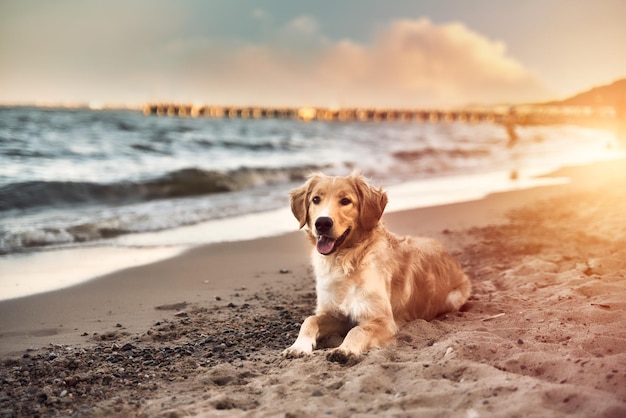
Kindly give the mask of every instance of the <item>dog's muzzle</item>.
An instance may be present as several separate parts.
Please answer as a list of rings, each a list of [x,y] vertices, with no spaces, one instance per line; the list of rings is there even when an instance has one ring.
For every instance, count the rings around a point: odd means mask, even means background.
[[[344,241],[351,229],[347,229],[342,235],[337,238],[332,238],[331,233],[334,225],[333,220],[329,217],[319,217],[315,222],[315,228],[317,235],[317,243],[316,247],[318,252],[323,255],[329,255],[336,251],[336,250]]]

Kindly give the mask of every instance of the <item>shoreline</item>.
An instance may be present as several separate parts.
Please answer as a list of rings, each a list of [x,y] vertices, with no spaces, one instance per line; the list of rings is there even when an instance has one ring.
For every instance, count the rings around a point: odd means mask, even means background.
[[[195,224],[159,231],[127,234],[111,239],[80,246],[45,247],[40,250],[6,255],[0,260],[0,270],[3,276],[0,280],[0,302],[68,288],[126,269],[166,260],[203,245],[242,241],[279,236],[295,231],[296,226],[288,206],[270,211],[206,221]],[[483,173],[474,175],[441,177],[407,182],[385,188],[391,200],[385,213],[390,214],[404,211],[479,200],[496,193],[565,184],[569,181],[566,177],[552,176],[543,172],[529,173],[514,180],[509,179],[506,172]]]
[[[63,290],[0,302],[0,376],[3,382],[0,410],[14,410],[16,415],[136,416],[252,416],[385,415],[454,416],[618,417],[626,415],[626,330],[622,327],[626,318],[626,224],[622,221],[626,208],[626,159],[558,170],[555,175],[572,177],[569,184],[497,193],[475,201],[388,213],[383,219],[395,233],[430,236],[442,241],[472,279],[473,294],[463,309],[428,322],[417,320],[401,328],[396,343],[370,352],[351,368],[326,361],[324,347],[306,359],[282,360],[280,352],[294,341],[301,321],[314,310],[315,297],[306,239],[301,231],[274,237],[197,247],[171,259],[121,271]]]

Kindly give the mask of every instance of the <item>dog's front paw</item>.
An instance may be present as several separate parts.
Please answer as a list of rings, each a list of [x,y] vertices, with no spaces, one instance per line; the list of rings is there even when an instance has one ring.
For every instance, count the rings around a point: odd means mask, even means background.
[[[312,344],[296,340],[296,342],[290,347],[284,350],[281,355],[286,358],[297,358],[305,356],[312,354],[313,346]]]
[[[310,353],[306,353],[299,350],[293,349],[293,347],[290,347],[286,349],[281,353],[282,357],[289,358],[298,358],[306,355]]]
[[[330,352],[327,356],[327,360],[332,362],[336,362],[348,366],[352,366],[358,363],[362,360],[361,356],[350,352],[346,352],[339,349],[335,349]]]

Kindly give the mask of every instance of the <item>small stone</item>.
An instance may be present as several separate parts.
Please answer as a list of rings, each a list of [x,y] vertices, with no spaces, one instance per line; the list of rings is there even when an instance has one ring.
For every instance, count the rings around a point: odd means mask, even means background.
[[[286,274],[290,273],[290,270],[286,269],[280,269],[279,272],[281,274]]]

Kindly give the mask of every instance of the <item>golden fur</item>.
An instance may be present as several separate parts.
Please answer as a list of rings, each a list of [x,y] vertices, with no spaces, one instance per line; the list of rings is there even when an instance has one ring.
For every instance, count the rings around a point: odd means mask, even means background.
[[[316,276],[317,307],[314,315],[305,320],[294,344],[282,353],[286,358],[311,354],[320,338],[335,333],[346,336],[341,345],[330,352],[327,359],[343,363],[356,361],[362,353],[392,340],[401,324],[420,318],[430,320],[441,314],[460,308],[470,296],[471,284],[457,262],[436,241],[427,238],[399,237],[388,231],[380,220],[387,202],[387,195],[382,189],[372,187],[357,173],[347,177],[330,177],[316,173],[303,185],[290,193],[292,212],[305,229],[313,247],[312,261]]]

